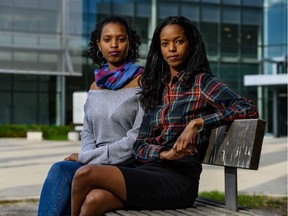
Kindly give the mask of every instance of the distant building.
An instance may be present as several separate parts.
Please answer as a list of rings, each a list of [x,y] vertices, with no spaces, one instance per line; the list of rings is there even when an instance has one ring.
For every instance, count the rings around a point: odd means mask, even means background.
[[[0,74],[0,124],[67,124],[69,106],[67,98],[71,97],[67,91],[71,87],[67,81],[67,77],[82,77],[83,58],[82,53],[84,47],[82,33],[82,0],[32,0],[10,1],[0,0]]]
[[[267,131],[277,137],[283,135],[287,135],[287,90],[288,78],[287,74],[288,54],[288,0],[264,0],[264,26],[263,37],[264,39],[262,49],[261,68],[258,75],[245,75],[245,86],[257,86],[258,92],[258,105],[261,117],[267,121]]]
[[[251,98],[258,105],[261,117],[268,121],[267,133],[282,135],[287,135],[287,84],[277,89],[277,95],[281,104],[277,112],[279,121],[274,123],[275,105],[271,97],[276,97],[270,86],[259,85],[247,77],[250,84],[244,85],[244,75],[251,75],[268,74],[269,66],[271,74],[275,67],[283,73],[287,75],[287,59],[283,59],[287,52],[287,0],[274,0],[283,8],[280,20],[283,37],[279,38],[276,34],[267,34],[280,30],[273,24],[275,28],[267,32],[267,28],[271,25],[269,16],[275,5],[262,0],[130,0],[49,0],[32,0],[10,1],[0,0],[0,49],[0,124],[69,124],[73,122],[72,116],[72,92],[87,91],[94,79],[93,72],[95,68],[87,58],[86,53],[90,33],[98,21],[105,16],[112,14],[124,16],[141,36],[142,42],[140,63],[145,65],[145,59],[153,32],[158,22],[167,16],[174,15],[182,15],[192,20],[199,27],[207,46],[208,57],[214,74],[222,81],[243,96]],[[284,48],[279,55],[280,47]],[[283,105],[286,100],[286,111]],[[274,18],[278,19],[278,11]]]

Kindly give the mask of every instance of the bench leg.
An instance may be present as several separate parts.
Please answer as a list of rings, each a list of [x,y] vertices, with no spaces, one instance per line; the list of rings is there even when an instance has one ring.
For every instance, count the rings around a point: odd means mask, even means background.
[[[237,179],[237,168],[231,167],[226,167],[225,165],[225,204],[226,208],[231,210],[238,211],[238,196]]]

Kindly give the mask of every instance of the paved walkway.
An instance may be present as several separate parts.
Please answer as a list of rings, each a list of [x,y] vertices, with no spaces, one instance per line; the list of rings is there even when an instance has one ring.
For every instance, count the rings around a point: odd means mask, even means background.
[[[41,187],[44,180],[51,165],[55,162],[61,160],[70,153],[79,151],[79,142],[63,141],[28,141],[22,138],[14,139],[2,138],[0,141],[0,200],[14,200],[32,198],[39,198]],[[287,196],[287,137],[277,138],[265,137],[263,145],[259,169],[255,171],[239,169],[238,174],[238,191],[251,194],[262,194],[276,196]],[[224,171],[222,167],[204,165],[200,183],[200,191],[210,191],[215,190],[220,191],[224,191]],[[32,215],[28,213],[26,215]]]

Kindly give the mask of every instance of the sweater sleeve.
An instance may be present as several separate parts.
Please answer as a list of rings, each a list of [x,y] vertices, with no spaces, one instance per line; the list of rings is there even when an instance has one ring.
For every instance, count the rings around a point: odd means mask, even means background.
[[[80,151],[78,155],[78,161],[83,164],[87,164],[90,161],[95,157],[99,157],[102,154],[101,149],[97,148],[99,149],[96,148],[96,144],[94,140],[93,132],[92,128],[92,124],[88,119],[86,115],[85,114],[84,119],[83,128],[80,134],[81,140],[81,147]]]
[[[127,131],[126,136],[119,140],[113,143],[110,143],[106,145],[100,146],[96,148],[93,137],[93,133],[89,127],[89,123],[86,118],[87,125],[83,129],[81,133],[81,140],[82,146],[81,151],[78,158],[80,163],[89,164],[123,164],[128,163],[134,160],[132,148],[138,134],[144,112],[139,101],[139,106],[137,114],[131,129]]]

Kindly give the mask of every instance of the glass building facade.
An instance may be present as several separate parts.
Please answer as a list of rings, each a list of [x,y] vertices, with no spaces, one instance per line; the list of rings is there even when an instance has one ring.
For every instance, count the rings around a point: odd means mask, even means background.
[[[64,124],[66,120],[65,118],[66,108],[66,77],[76,76],[78,77],[82,76],[82,52],[83,48],[82,27],[82,0],[65,0],[61,1],[55,0],[30,0],[12,1],[0,0],[0,91],[0,124]]]
[[[0,0],[0,32],[4,37],[0,36],[0,74],[0,124],[69,124],[73,121],[72,116],[72,94],[76,91],[87,91],[93,81],[93,75],[94,67],[86,56],[87,46],[91,32],[98,21],[108,14],[120,15],[126,18],[134,29],[140,34],[142,43],[140,51],[140,64],[145,65],[145,59],[153,32],[156,26],[163,18],[173,15],[185,16],[193,21],[198,27],[206,43],[208,56],[213,72],[219,79],[241,95],[251,98],[257,105],[266,106],[266,101],[260,100],[259,85],[244,86],[244,76],[261,74],[265,73],[263,60],[266,49],[264,30],[266,8],[264,0],[144,0],[53,0],[32,0],[10,1]],[[267,108],[260,108],[262,117],[269,117],[271,111]],[[287,26],[286,29],[286,48],[283,52],[287,54]],[[270,126],[267,132],[272,132],[274,126]],[[278,37],[273,39],[278,42]],[[260,90],[264,95],[264,89]]]
[[[266,120],[267,124],[267,132],[272,134],[277,137],[283,135],[287,135],[287,92],[288,78],[287,74],[288,50],[288,0],[265,0],[263,9],[264,15],[263,20],[264,24],[263,33],[263,37],[262,56],[260,64],[261,69],[258,75],[245,75],[245,86],[249,88],[251,86],[257,87],[258,91],[258,107],[262,118]]]
[[[263,67],[264,75],[271,76],[278,82],[271,85],[262,85],[262,92],[261,96],[263,99],[263,116],[267,121],[268,131],[272,131],[275,136],[287,135],[287,89],[288,79],[287,75],[288,65],[288,0],[278,0],[274,1],[270,0],[265,0],[264,5],[264,22],[265,26],[264,31],[263,61]]]

